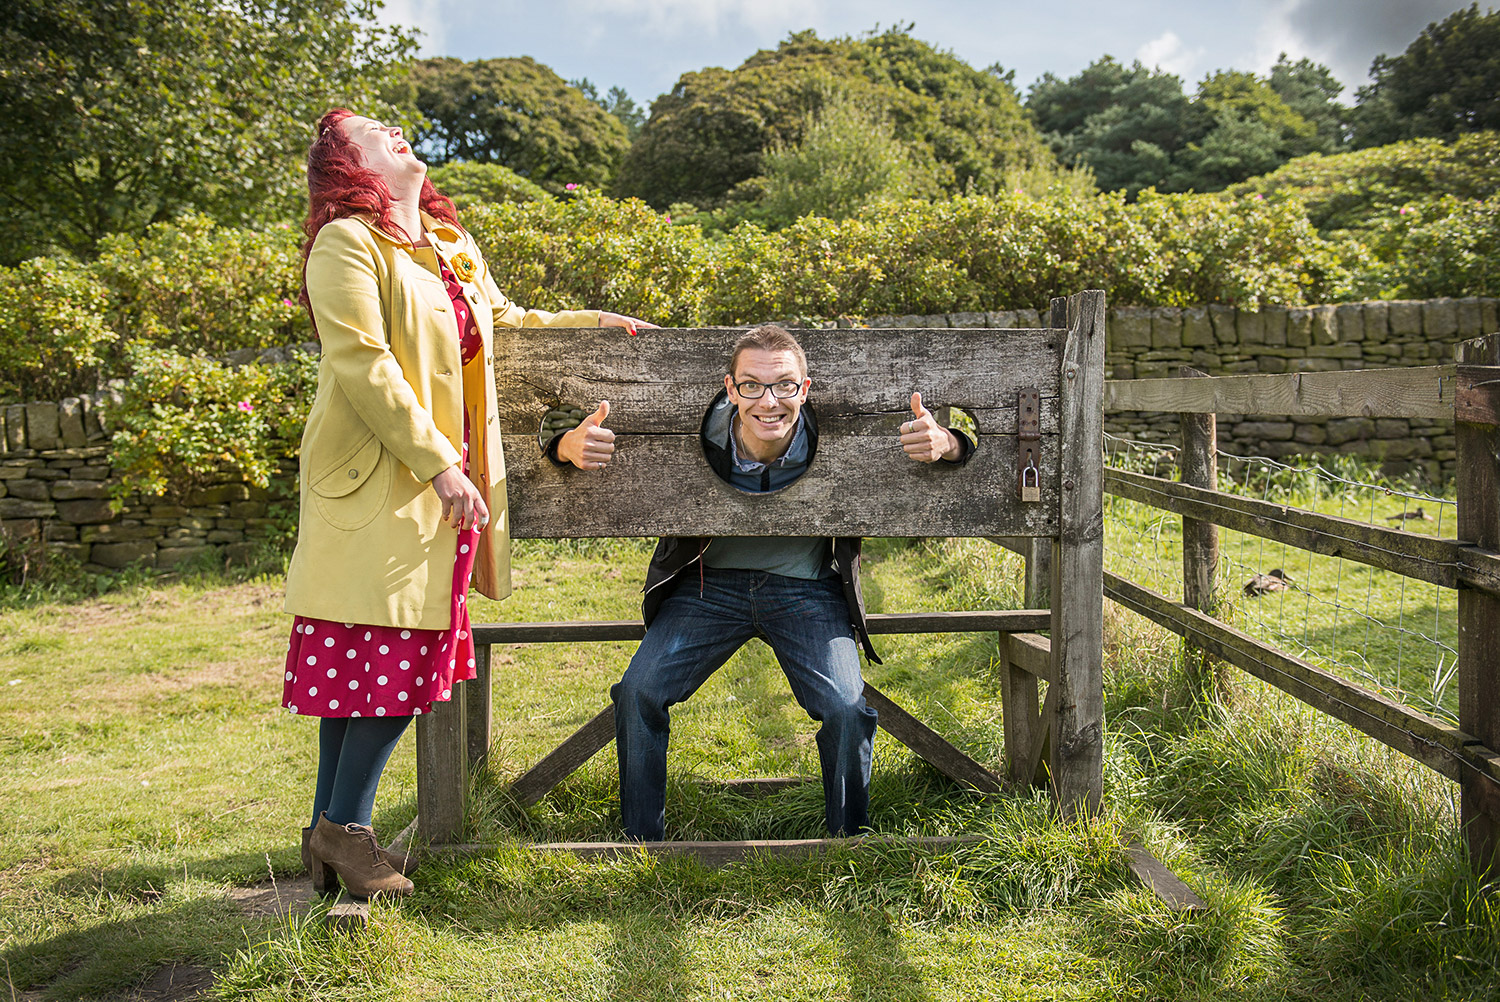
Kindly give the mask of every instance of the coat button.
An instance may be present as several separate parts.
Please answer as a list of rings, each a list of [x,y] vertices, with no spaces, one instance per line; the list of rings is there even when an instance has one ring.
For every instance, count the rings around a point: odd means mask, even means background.
[[[358,477],[358,469],[350,469],[348,472],[348,476],[353,479]]]

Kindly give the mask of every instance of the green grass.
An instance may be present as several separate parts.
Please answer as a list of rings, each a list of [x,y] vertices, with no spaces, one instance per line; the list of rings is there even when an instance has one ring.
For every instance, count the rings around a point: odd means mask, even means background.
[[[233,580],[203,576],[71,602],[21,601],[0,609],[0,951],[10,993],[50,999],[117,997],[169,962],[212,967],[218,999],[882,999],[1379,999],[1500,997],[1500,912],[1463,862],[1450,783],[1242,675],[1217,704],[1185,704],[1175,643],[1137,618],[1107,607],[1106,810],[1088,825],[1057,822],[1043,794],[982,799],[962,792],[882,734],[877,744],[872,798],[876,825],[886,833],[981,835],[953,851],[923,854],[895,844],[709,870],[689,859],[584,862],[526,851],[533,839],[606,839],[619,833],[612,758],[608,749],[536,807],[518,808],[500,788],[603,706],[632,644],[540,645],[495,650],[496,743],[489,772],[476,778],[465,838],[500,843],[493,855],[422,869],[412,899],[377,906],[367,931],[331,933],[314,914],[290,921],[248,916],[225,896],[229,887],[297,876],[296,843],[313,781],[315,723],[277,708],[287,631],[276,577]],[[805,837],[819,834],[821,799],[815,783],[756,802],[712,792],[697,780],[817,773],[812,734],[766,649],[754,643],[675,713],[668,825],[678,838]],[[984,636],[883,637],[872,680],[978,758],[997,763],[1003,745],[994,640]],[[634,616],[647,553],[639,543],[519,544],[516,596],[501,605],[475,601],[475,618],[523,620]],[[867,593],[874,611],[1018,606],[1018,561],[984,541],[871,541]],[[1209,903],[1201,914],[1173,913],[1132,881],[1122,850],[1140,837]],[[405,740],[391,761],[377,806],[376,829],[390,835],[415,815],[413,741]]]

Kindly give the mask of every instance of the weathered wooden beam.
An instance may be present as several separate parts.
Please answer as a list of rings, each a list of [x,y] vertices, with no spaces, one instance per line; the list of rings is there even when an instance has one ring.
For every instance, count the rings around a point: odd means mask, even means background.
[[[1169,908],[1176,911],[1196,911],[1206,907],[1205,903],[1174,873],[1137,841],[1127,846],[1127,861],[1132,871],[1143,884],[1166,903]]]
[[[1110,381],[1105,388],[1104,410],[1148,412],[1414,418],[1453,420],[1456,391],[1454,365],[1326,372],[1217,376],[1187,384],[1168,378]]]
[[[1500,366],[1459,364],[1457,371],[1457,390],[1455,406],[1455,417],[1458,421],[1481,425],[1500,425]]]
[[[771,493],[747,493],[730,486],[708,468],[696,430],[691,434],[617,435],[615,457],[602,472],[557,465],[540,454],[534,436],[504,436],[512,538],[696,536],[910,536],[1055,535],[1057,525],[1059,437],[1045,433],[1040,441],[1041,499],[1039,503],[1016,504],[1016,436],[981,434],[978,448],[965,465],[916,463],[903,454],[897,436],[821,436],[817,454],[805,473],[789,486]]]
[[[1447,587],[1458,587],[1461,547],[1456,541],[1425,536],[1270,502],[1227,494],[1127,471],[1111,469],[1105,472],[1106,488],[1111,494],[1324,555],[1337,556]]]
[[[1456,426],[1458,533],[1464,540],[1491,551],[1500,549],[1500,430],[1493,412],[1494,395],[1476,393],[1500,364],[1500,333],[1460,343],[1457,357],[1469,379],[1470,404]],[[1458,594],[1458,691],[1460,727],[1490,751],[1500,751],[1500,595],[1463,587]],[[1462,778],[1461,821],[1473,868],[1480,874],[1500,875],[1500,815],[1471,772]]]
[[[988,769],[961,751],[928,726],[920,721],[867,681],[864,688],[865,701],[878,712],[878,725],[941,772],[958,782],[985,793],[1001,792],[1004,788],[1004,782]]]
[[[1004,659],[1000,672],[1003,730],[1007,778],[1017,786],[1030,786],[1034,774],[1027,769],[1032,750],[1040,744],[1039,692],[1038,677],[1022,669],[1012,662]]]
[[[1062,356],[1060,436],[1069,445],[1058,464],[1061,493],[1059,525],[1053,550],[1052,619],[1050,627],[1055,682],[1049,686],[1048,701],[1055,700],[1050,726],[1050,772],[1058,806],[1065,816],[1096,812],[1102,797],[1103,745],[1102,598],[1103,549],[1102,456],[1105,325],[1105,295],[1099,291],[1087,291],[1053,303],[1052,326],[1068,328]]]
[[[510,790],[520,803],[529,805],[537,802],[595,754],[614,740],[615,732],[613,704],[609,704],[540,761],[511,784]]]
[[[1037,386],[1044,404],[1040,415],[1043,434],[1056,432],[1057,358],[1063,335],[1057,330],[891,329],[796,330],[807,358],[812,387],[809,398],[823,426],[837,435],[873,417],[889,435],[909,413],[909,394],[921,390],[930,409],[957,405],[974,416],[981,434],[1016,434],[1015,401],[1021,387]],[[570,330],[542,327],[505,330],[494,341],[500,431],[507,436],[535,438],[543,414],[561,401],[591,408],[600,398],[612,401],[607,425],[624,434],[696,434],[709,401],[722,386],[731,346],[745,331],[741,328],[672,329],[629,338],[614,330]]]
[[[979,632],[1027,632],[1048,628],[1050,613],[1046,610],[980,610],[945,612],[874,614],[867,618],[871,635]],[[473,628],[476,645],[565,642],[570,643],[641,640],[645,633],[644,624],[638,620],[535,623],[500,623],[476,624]]]
[[[817,779],[799,776],[792,777],[743,778],[720,781],[702,781],[699,785],[732,795],[753,799],[762,798],[810,784],[819,782]]]
[[[836,849],[857,849],[863,846],[893,845],[910,847],[929,852],[941,852],[982,841],[980,836],[920,837],[856,836],[852,837],[784,840],[752,840],[713,842],[700,841],[616,842],[576,842],[531,844],[524,848],[541,852],[570,853],[584,859],[611,859],[641,854],[656,856],[691,855],[707,866],[716,867],[738,862],[753,856],[773,856],[786,857],[805,856]],[[501,846],[476,844],[436,846],[424,854],[440,858],[480,856],[495,853]]]
[[[1425,765],[1448,778],[1476,777],[1488,783],[1500,784],[1500,756],[1485,756],[1475,736],[1443,723],[1285,653],[1215,619],[1111,573],[1106,573],[1106,595],[1112,600],[1211,651],[1215,655]]]
[[[431,712],[416,717],[417,771],[419,829],[423,838],[432,843],[450,842],[461,831],[464,819],[468,768],[468,754],[465,730],[465,700],[460,692],[451,701],[433,702]]]

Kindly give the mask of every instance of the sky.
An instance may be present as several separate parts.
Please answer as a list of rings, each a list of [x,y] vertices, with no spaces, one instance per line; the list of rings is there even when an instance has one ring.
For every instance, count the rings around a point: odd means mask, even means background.
[[[1376,54],[1399,55],[1425,26],[1468,4],[1453,0],[1028,0],[549,0],[387,0],[381,20],[421,29],[421,56],[452,56],[467,60],[529,55],[570,81],[588,77],[603,95],[611,86],[622,86],[643,108],[674,85],[681,74],[708,66],[735,67],[759,49],[772,48],[791,32],[812,28],[822,37],[857,35],[877,27],[913,24],[912,35],[981,69],[997,63],[1014,72],[1021,92],[1045,72],[1069,78],[1107,52],[1127,64],[1134,59],[1179,75],[1190,93],[1208,72],[1228,68],[1265,73],[1282,52],[1324,63],[1347,88],[1340,100],[1350,105]]]

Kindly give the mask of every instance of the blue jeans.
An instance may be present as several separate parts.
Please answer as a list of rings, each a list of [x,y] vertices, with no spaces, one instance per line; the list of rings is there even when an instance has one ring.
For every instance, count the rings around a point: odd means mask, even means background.
[[[624,828],[629,837],[652,841],[664,838],[664,808],[670,707],[687,699],[750,638],[760,635],[773,649],[797,701],[814,720],[823,722],[817,736],[825,798],[825,823],[831,834],[855,834],[868,828],[868,786],[877,713],[865,703],[856,641],[838,578],[811,581],[758,571],[703,568],[702,589],[696,575],[684,575],[660,609],[620,682],[612,687]]]

